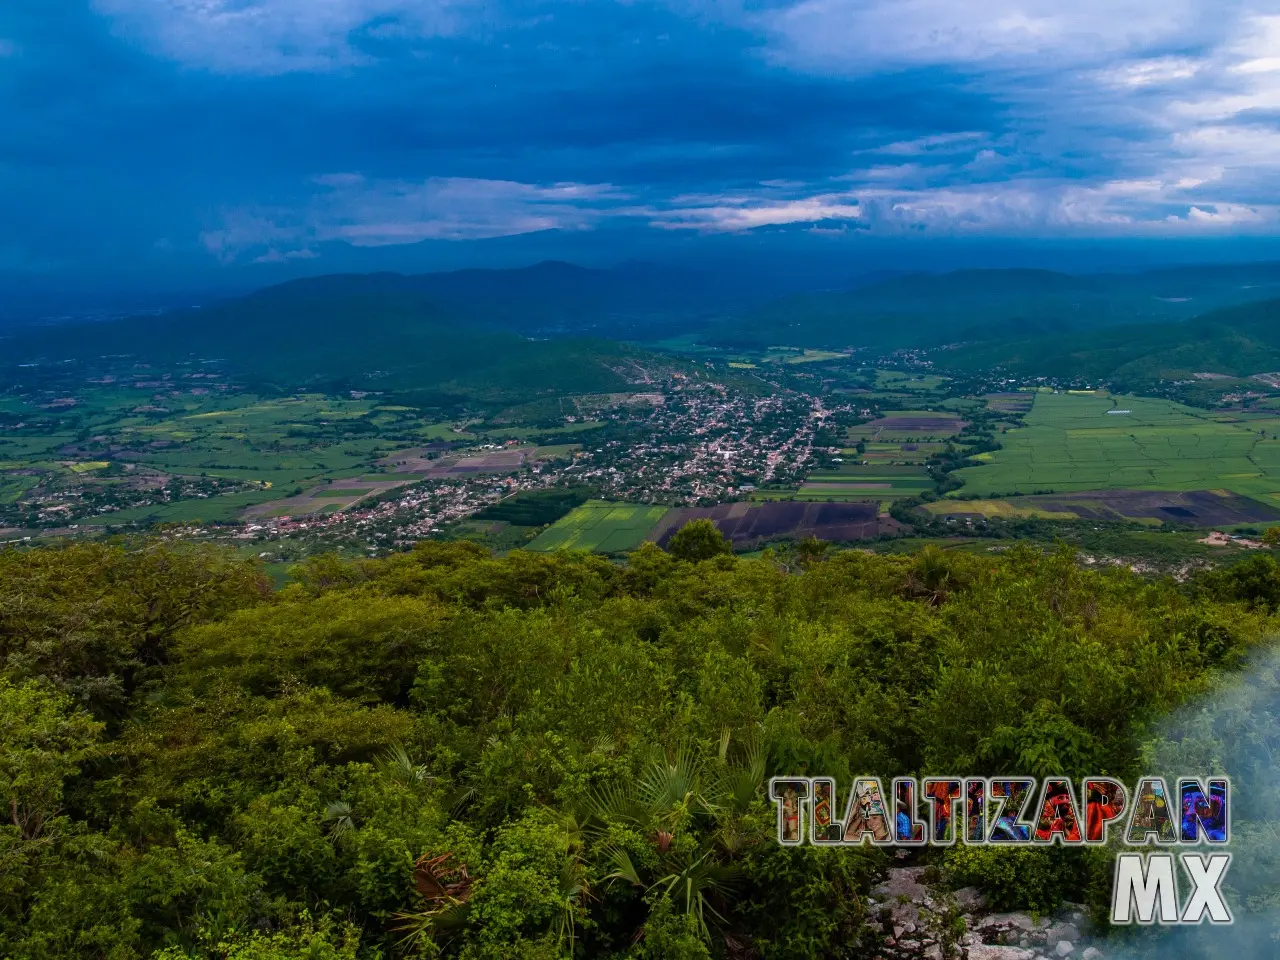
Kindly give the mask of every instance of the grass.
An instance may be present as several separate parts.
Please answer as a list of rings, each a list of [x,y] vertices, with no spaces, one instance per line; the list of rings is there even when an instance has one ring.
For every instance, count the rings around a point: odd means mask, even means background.
[[[783,358],[783,362],[790,364],[795,364],[824,361],[844,358],[845,354],[837,352],[811,349],[806,349],[800,354]]]
[[[603,421],[587,420],[576,423],[550,427],[506,427],[484,430],[485,435],[495,439],[516,439],[523,440],[532,437],[570,435],[592,430],[603,425]]]
[[[934,488],[936,482],[927,474],[927,468],[919,465],[842,463],[832,468],[817,471],[809,475],[799,491],[803,499],[859,500],[887,500],[915,496]]]
[[[570,512],[529,543],[529,549],[536,550],[577,549],[609,554],[625,552],[636,549],[667,513],[668,507],[598,501],[588,501]]]
[[[875,388],[880,389],[889,389],[925,393],[936,391],[947,382],[947,377],[931,374],[914,374],[896,370],[889,370],[877,369],[875,373]]]
[[[538,446],[536,450],[536,456],[540,458],[550,458],[567,457],[582,449],[582,445],[577,443],[565,443],[567,444],[544,445]]]
[[[215,523],[236,521],[245,507],[264,502],[272,497],[270,491],[249,491],[211,497],[182,500],[172,503],[133,508],[104,514],[79,520],[80,526],[102,526],[138,523],[185,522],[196,522]]]
[[[1224,489],[1272,502],[1280,501],[1280,440],[1275,439],[1275,426],[1254,421],[1228,423],[1168,400],[1098,394],[1059,394],[1039,392],[1023,427],[1000,435],[1002,446],[982,465],[955,472],[965,482],[964,493],[988,496],[1014,493],[1059,492],[1107,489],[1192,490]],[[1112,415],[1109,410],[1129,410]]]
[[[1017,505],[1005,500],[968,500],[964,501],[944,500],[923,504],[922,509],[936,516],[963,514],[978,514],[988,518],[1002,518],[1006,519],[1023,518],[1058,520],[1079,520],[1078,514],[1068,511],[1052,511]]]

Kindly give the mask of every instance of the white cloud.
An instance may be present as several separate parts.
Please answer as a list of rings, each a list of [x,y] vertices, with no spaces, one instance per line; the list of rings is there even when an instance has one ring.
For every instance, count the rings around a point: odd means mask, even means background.
[[[1204,65],[1202,61],[1180,56],[1159,56],[1123,63],[1118,66],[1097,71],[1100,82],[1126,87],[1151,87],[1194,78]]]
[[[774,55],[794,65],[820,67],[848,73],[864,73],[892,66],[973,64],[999,62],[1031,62],[1046,55],[1056,63],[1112,57],[1143,49],[1178,36],[1201,25],[1206,18],[1206,4],[1195,0],[1076,0],[1068,7],[1059,0],[807,0],[762,14],[760,21],[774,38]]]
[[[509,181],[462,178],[431,178],[424,181],[375,180],[343,172],[314,178],[319,190],[297,208],[240,208],[222,212],[221,223],[201,236],[207,250],[225,260],[234,260],[248,252],[268,261],[314,254],[317,245],[335,240],[366,247],[413,243],[430,239],[456,240],[493,238],[554,229],[587,229],[627,197],[609,185],[565,183],[538,185]]]
[[[974,144],[985,141],[988,137],[986,133],[979,131],[966,131],[925,136],[909,140],[892,142],[879,147],[869,148],[857,151],[856,154],[883,154],[913,156],[940,153],[947,153],[972,148]]]
[[[846,195],[833,194],[793,200],[778,201],[756,200],[741,197],[707,198],[708,202],[698,205],[679,205],[666,209],[648,211],[651,225],[665,229],[693,229],[711,232],[728,232],[745,231],[767,226],[780,226],[801,223],[816,223],[832,220],[857,220],[862,212],[857,202]]]
[[[1260,210],[1247,206],[1226,204],[1216,206],[1212,211],[1195,206],[1190,207],[1186,217],[1188,221],[1205,224],[1232,225],[1261,222],[1265,219],[1263,214]]]

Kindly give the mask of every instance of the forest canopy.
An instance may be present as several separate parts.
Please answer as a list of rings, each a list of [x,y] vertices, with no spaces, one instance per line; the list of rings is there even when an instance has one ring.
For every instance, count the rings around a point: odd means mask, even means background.
[[[514,552],[501,559],[472,544],[431,542],[381,560],[310,559],[277,591],[255,564],[218,550],[92,544],[0,553],[0,953],[17,958],[233,958],[870,956],[882,931],[867,919],[866,896],[886,858],[877,849],[782,848],[773,838],[775,816],[762,787],[771,774],[851,775],[1139,775],[1154,723],[1235,669],[1275,631],[1280,575],[1270,556],[1184,584],[1079,567],[1072,553],[1016,548],[996,557],[926,550],[906,557],[808,550],[735,558],[694,530],[671,555],[648,543],[621,564],[586,555]],[[1020,851],[999,870],[976,870],[1002,905],[1044,908],[1065,897],[1095,901],[1111,868],[1104,852],[1057,849]],[[935,852],[943,869],[972,880],[973,856]]]

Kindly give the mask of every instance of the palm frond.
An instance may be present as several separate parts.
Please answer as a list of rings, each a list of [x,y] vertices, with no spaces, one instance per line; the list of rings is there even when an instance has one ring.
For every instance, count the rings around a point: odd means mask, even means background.
[[[398,744],[387,749],[374,761],[375,769],[385,776],[406,784],[425,783],[431,779],[425,765],[414,763],[403,746]]]
[[[347,801],[337,800],[326,804],[323,820],[330,824],[329,836],[335,841],[354,832],[356,828],[353,808]]]

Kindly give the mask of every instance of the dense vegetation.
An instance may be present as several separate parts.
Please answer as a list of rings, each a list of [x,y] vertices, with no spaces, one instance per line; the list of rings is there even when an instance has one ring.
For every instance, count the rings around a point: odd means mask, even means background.
[[[1119,388],[1148,386],[1162,379],[1188,379],[1203,371],[1238,378],[1280,369],[1280,300],[1267,300],[1211,312],[1183,322],[1154,324],[1129,324],[1099,331],[1038,336],[1033,338],[981,343],[956,351],[948,362],[960,369],[998,368],[1013,373],[1109,382]]]
[[[93,545],[0,554],[0,890],[0,953],[17,958],[189,958],[554,957],[865,956],[879,935],[862,906],[881,856],[874,851],[779,847],[761,784],[772,773],[1002,773],[1135,775],[1151,723],[1234,667],[1274,629],[1280,574],[1269,554],[1187,586],[1079,569],[1072,555],[1015,548],[999,559],[924,551],[912,557],[802,551],[793,557],[734,558],[703,525],[682,531],[668,554],[648,544],[620,565],[583,555],[511,554],[501,560],[468,543],[428,543],[384,560],[347,563],[320,556],[298,568],[294,584],[273,593],[257,567],[228,553]],[[946,863],[960,879],[989,878],[1002,903],[1044,906],[1063,896],[1087,897],[1109,868],[1100,853],[1028,850],[990,870],[963,847]]]
[[[574,508],[586,502],[593,492],[592,488],[580,485],[523,492],[503,500],[480,511],[475,515],[477,520],[504,521],[515,525],[536,527],[554,523]]]
[[[105,355],[126,355],[164,368],[180,362],[220,360],[247,383],[258,386],[391,392],[413,405],[438,407],[535,398],[545,393],[590,393],[626,389],[635,362],[653,362],[650,354],[614,342],[582,339],[535,340],[509,333],[483,329],[418,292],[366,277],[364,283],[344,285],[316,282],[275,287],[208,307],[115,321],[23,329],[0,343],[0,364],[75,359],[92,362]]]
[[[707,333],[717,343],[762,346],[779,343],[819,346],[935,347],[945,343],[977,342],[1006,345],[1035,335],[1047,342],[1087,342],[1099,331],[1122,324],[1171,325],[1217,309],[1277,296],[1280,272],[1274,264],[1206,266],[1128,274],[1071,275],[1042,269],[968,270],[932,274],[912,273],[842,291],[807,293],[770,303]],[[1141,341],[1129,330],[1125,341]]]

